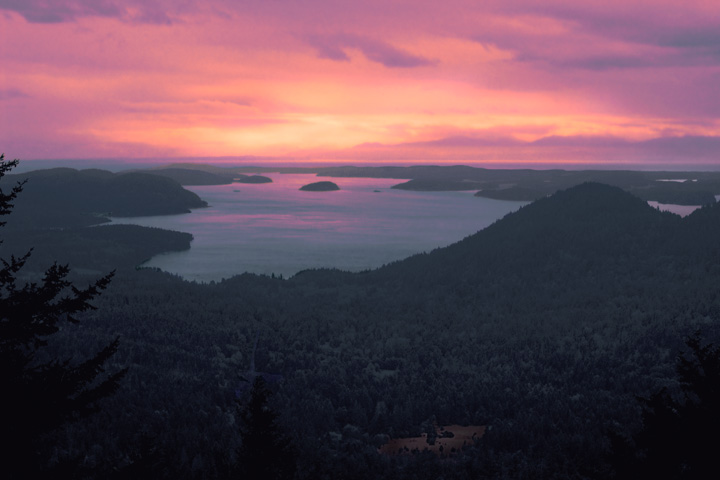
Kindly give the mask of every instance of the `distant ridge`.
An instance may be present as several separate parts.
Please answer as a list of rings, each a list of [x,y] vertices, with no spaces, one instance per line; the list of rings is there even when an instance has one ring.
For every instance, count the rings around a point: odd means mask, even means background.
[[[221,185],[233,183],[234,176],[229,173],[214,173],[199,169],[185,168],[160,168],[158,169],[143,170],[142,173],[146,173],[171,178],[180,184],[185,186],[204,185]]]
[[[185,189],[173,179],[147,173],[134,172],[117,174],[99,169],[78,170],[67,168],[44,169],[16,175],[7,175],[3,182],[9,184],[19,181],[27,180],[22,195],[16,200],[16,214],[14,219],[19,217],[19,223],[26,219],[35,219],[49,227],[56,227],[86,225],[104,222],[106,216],[116,216],[125,217],[187,213],[192,208],[200,208],[208,205],[195,194]]]
[[[645,200],[668,204],[703,205],[715,202],[715,195],[720,195],[720,172],[684,171],[686,172],[612,170],[513,169],[472,167],[463,165],[368,166],[342,166],[282,167],[264,166],[220,167],[202,164],[178,163],[167,167],[204,171],[215,174],[239,176],[250,173],[269,172],[315,174],[319,176],[340,177],[392,178],[405,181],[392,187],[397,189],[421,191],[443,191],[476,190],[476,196],[501,200],[532,201],[584,182],[597,182],[620,187]],[[565,139],[551,139],[546,141],[569,141]]]
[[[678,216],[652,208],[646,202],[619,188],[597,183],[584,183],[536,201],[502,218],[483,230],[447,247],[396,262],[369,274],[373,276],[395,279],[399,276],[414,284],[452,283],[454,278],[462,278],[465,283],[486,284],[507,278],[506,271],[512,271],[514,275],[542,271],[547,275],[570,279],[582,274],[577,265],[587,269],[600,268],[603,263],[616,263],[652,255],[661,256],[678,237],[683,222]],[[705,214],[698,213],[695,218]]]

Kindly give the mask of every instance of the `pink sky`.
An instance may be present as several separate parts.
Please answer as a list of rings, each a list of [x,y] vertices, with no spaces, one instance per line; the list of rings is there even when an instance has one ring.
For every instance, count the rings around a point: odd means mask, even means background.
[[[56,158],[265,156],[353,163],[434,162],[559,162],[685,164],[720,165],[720,2],[713,0],[494,1],[456,0],[345,1],[341,0],[124,0],[0,0],[0,151],[12,159]]]

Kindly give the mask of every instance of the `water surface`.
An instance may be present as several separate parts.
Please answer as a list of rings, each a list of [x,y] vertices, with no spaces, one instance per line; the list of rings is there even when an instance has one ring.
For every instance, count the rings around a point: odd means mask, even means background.
[[[310,192],[297,190],[303,185],[328,178],[305,174],[263,174],[272,178],[274,183],[187,187],[209,203],[210,207],[194,210],[191,214],[134,218],[113,218],[114,223],[129,223],[187,232],[195,235],[190,250],[156,256],[144,265],[178,274],[188,279],[202,281],[218,280],[244,272],[290,276],[304,269],[325,267],[356,271],[379,267],[384,264],[455,242],[485,227],[510,212],[516,210],[527,202],[503,201],[474,197],[472,192],[417,192],[389,189],[405,180],[365,178],[331,178],[342,190],[327,192]]]

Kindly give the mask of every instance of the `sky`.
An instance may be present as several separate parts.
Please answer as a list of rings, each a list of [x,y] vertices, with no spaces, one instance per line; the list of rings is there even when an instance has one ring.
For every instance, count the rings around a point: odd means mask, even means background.
[[[646,164],[674,166],[720,164],[720,0],[587,0],[579,1],[373,0],[0,0],[0,150],[9,158],[32,159],[104,158],[240,157],[302,162],[307,160],[340,163],[569,163]]]

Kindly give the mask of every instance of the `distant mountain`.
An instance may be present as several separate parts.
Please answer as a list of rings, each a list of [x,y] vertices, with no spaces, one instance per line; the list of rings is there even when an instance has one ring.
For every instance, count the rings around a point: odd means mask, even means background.
[[[185,186],[202,185],[223,185],[233,183],[234,179],[237,175],[233,175],[229,172],[225,173],[215,173],[196,169],[186,168],[160,168],[145,170],[141,172],[166,177],[172,179],[181,185]]]
[[[392,186],[393,189],[423,191],[462,191],[477,190],[482,188],[483,184],[468,180],[442,180],[414,179],[401,184]]]
[[[206,207],[207,203],[170,178],[138,172],[116,174],[98,169],[78,170],[67,168],[46,169],[15,175],[7,175],[4,180],[5,185],[27,180],[22,195],[17,198],[13,226],[31,222],[49,227],[58,227],[103,223],[107,216],[125,217],[187,213],[192,208]]]
[[[489,169],[464,166],[442,166],[424,165],[405,167],[327,167],[318,169],[318,175],[341,177],[363,177],[411,179],[392,187],[401,190],[433,191],[477,190],[476,196],[501,200],[532,201],[584,182],[599,182],[620,187],[645,200],[651,200],[669,204],[703,205],[715,202],[715,195],[720,194],[720,172],[662,172],[615,170],[546,170],[516,169]],[[548,139],[546,142],[571,141],[565,138]],[[685,181],[665,181],[669,179],[689,180]]]

